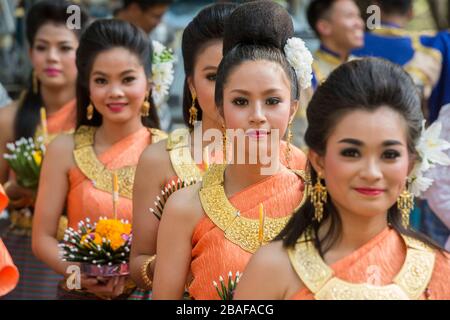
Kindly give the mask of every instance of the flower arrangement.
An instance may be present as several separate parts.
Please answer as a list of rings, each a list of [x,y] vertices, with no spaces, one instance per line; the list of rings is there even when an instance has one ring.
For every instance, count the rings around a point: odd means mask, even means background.
[[[421,136],[416,146],[416,149],[419,156],[419,160],[416,163],[409,177],[411,183],[410,188],[411,193],[418,197],[432,185],[433,180],[424,176],[425,172],[437,165],[443,165],[445,166],[450,165],[450,159],[443,151],[450,149],[450,143],[440,138],[442,128],[442,124],[438,121],[434,122],[431,126],[425,129],[425,119],[422,125],[422,131]]]
[[[222,276],[219,277],[219,281],[220,285],[215,281],[213,281],[213,285],[215,288],[221,300],[232,300],[236,287],[239,282],[240,278],[243,275],[238,272],[237,271],[235,277],[233,280],[233,275],[231,271],[230,271],[228,275],[228,281],[227,286]]]
[[[301,89],[306,89],[311,86],[312,74],[312,70],[313,56],[307,48],[303,40],[294,36],[293,38],[288,39],[286,44],[284,48],[284,51],[288,61],[294,69]]]
[[[172,83],[174,78],[173,74],[174,74],[173,64],[175,59],[172,50],[167,48],[158,41],[152,41],[153,50],[152,65],[152,81],[154,86],[152,92],[152,96],[153,100],[157,106],[161,105],[169,91],[170,86]]]
[[[88,218],[79,222],[77,232],[72,228],[66,229],[62,244],[60,242],[61,253],[63,261],[79,262],[82,263],[84,273],[91,275],[111,276],[128,274],[128,265],[132,236],[130,223],[124,220],[110,219],[103,217],[97,223],[91,224],[90,219]]]
[[[7,148],[10,153],[5,153],[3,156],[9,165],[16,174],[18,184],[25,188],[36,190],[38,186],[42,159],[45,152],[44,137],[38,137],[37,139],[27,138],[22,138],[13,143],[8,143]]]

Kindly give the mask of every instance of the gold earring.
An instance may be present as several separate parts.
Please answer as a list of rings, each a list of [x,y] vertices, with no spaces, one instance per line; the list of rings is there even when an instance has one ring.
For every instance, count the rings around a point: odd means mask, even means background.
[[[311,188],[311,201],[315,209],[315,219],[318,223],[322,220],[323,216],[323,203],[327,203],[327,191],[326,186],[322,185],[321,178],[321,174],[319,171],[316,184]]]
[[[90,102],[87,108],[87,113],[86,115],[88,120],[92,120],[94,111],[94,107],[92,103],[93,102]]]
[[[147,94],[143,103],[141,110],[141,116],[143,117],[147,117],[149,116],[150,104],[148,100],[149,95]]]
[[[196,97],[195,91],[193,94],[192,92],[192,104],[189,110],[189,116],[190,114],[189,123],[192,127],[197,120],[197,115],[198,111],[195,105]]]
[[[410,218],[410,214],[414,207],[414,198],[413,194],[409,192],[408,187],[408,182],[406,186],[406,187],[400,195],[397,200],[397,207],[400,212],[401,212],[402,224],[404,228],[408,228],[409,226]]]
[[[291,146],[293,136],[292,131],[292,121],[290,121],[288,126],[287,139],[287,143],[285,152],[285,156],[287,164],[287,167],[290,168],[291,152],[292,151]]]
[[[38,92],[38,79],[36,75],[36,73],[33,69],[32,74],[32,89],[34,94],[37,94]]]

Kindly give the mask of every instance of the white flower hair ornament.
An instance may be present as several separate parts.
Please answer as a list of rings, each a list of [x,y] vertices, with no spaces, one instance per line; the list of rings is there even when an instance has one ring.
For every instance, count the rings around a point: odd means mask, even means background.
[[[173,66],[175,59],[172,50],[167,48],[159,42],[153,40],[152,43],[153,48],[152,65],[152,75],[151,82],[153,83],[152,96],[154,102],[156,106],[160,106],[163,102],[166,96],[169,92],[170,87],[174,79],[174,70]]]
[[[284,52],[286,56],[288,61],[294,69],[301,89],[306,89],[311,86],[312,76],[312,69],[313,57],[311,53],[306,46],[304,41],[302,39],[295,37],[288,39],[286,44],[284,47]]]
[[[435,167],[437,165],[441,165],[446,166],[450,165],[450,158],[443,151],[450,149],[450,142],[440,138],[440,134],[442,129],[442,124],[436,120],[429,128],[425,129],[425,119],[422,124],[422,131],[421,136],[416,146],[416,149],[420,157],[420,161],[417,161],[412,171],[409,176],[410,186],[410,191],[414,196],[418,197],[432,185],[433,179],[425,177],[424,173],[431,168]]]

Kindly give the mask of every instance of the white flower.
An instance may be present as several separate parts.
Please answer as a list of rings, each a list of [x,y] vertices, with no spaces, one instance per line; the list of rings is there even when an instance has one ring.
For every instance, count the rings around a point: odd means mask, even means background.
[[[153,100],[157,106],[161,105],[163,103],[165,96],[169,93],[170,85],[172,84],[174,77],[174,72],[173,68],[174,58],[171,50],[166,48],[165,46],[160,43],[156,41],[152,41],[153,46],[152,71],[152,76],[151,80],[153,84],[152,95]]]
[[[164,48],[166,47],[159,42],[154,40],[152,41],[153,51],[153,55],[157,55],[157,56],[161,55],[166,48]]]
[[[440,135],[442,127],[441,123],[437,121],[432,124],[429,128],[425,129],[425,120],[424,120],[422,129],[422,133],[416,148],[419,154],[422,159],[423,165],[423,170],[425,171],[434,166],[434,164],[446,165],[450,165],[450,160],[448,156],[442,151],[450,149],[450,143],[442,139],[440,139]]]
[[[432,185],[433,179],[424,176],[424,173],[437,164],[445,166],[450,165],[450,158],[442,151],[450,149],[450,143],[440,138],[442,126],[440,122],[436,121],[427,129],[425,129],[425,120],[422,125],[422,132],[416,147],[416,149],[421,159],[420,161],[417,161],[409,177],[410,181],[411,181],[410,190],[417,198]]]
[[[313,59],[312,55],[305,45],[304,41],[299,38],[294,37],[287,40],[284,50],[288,61],[294,69],[296,73],[299,85],[302,90],[310,87],[312,78],[312,67]]]

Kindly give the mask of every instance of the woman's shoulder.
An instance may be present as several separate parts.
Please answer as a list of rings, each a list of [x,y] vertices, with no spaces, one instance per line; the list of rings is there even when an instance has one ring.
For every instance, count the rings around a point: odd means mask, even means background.
[[[15,116],[16,116],[18,108],[18,104],[17,101],[15,101],[2,108],[0,108],[0,135],[3,136],[13,137],[14,136],[13,132]]]

